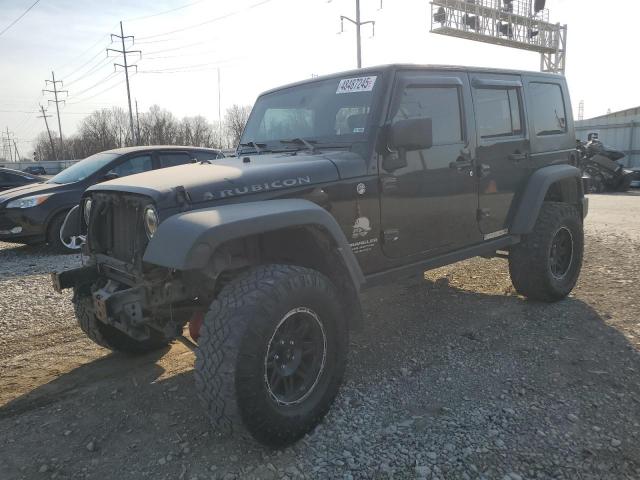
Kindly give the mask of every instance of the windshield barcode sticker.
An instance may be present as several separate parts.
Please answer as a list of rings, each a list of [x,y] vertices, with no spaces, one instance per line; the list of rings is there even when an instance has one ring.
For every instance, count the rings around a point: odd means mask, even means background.
[[[345,79],[340,80],[336,93],[336,94],[340,94],[358,92],[365,92],[372,91],[376,80],[377,76],[370,76],[366,77],[362,77]]]

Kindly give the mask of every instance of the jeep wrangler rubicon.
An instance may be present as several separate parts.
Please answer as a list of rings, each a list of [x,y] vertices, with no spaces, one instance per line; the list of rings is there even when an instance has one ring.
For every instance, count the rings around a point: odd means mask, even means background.
[[[97,344],[116,351],[142,353],[167,346],[188,325],[196,343],[195,380],[198,393],[215,428],[226,433],[242,425],[261,443],[279,447],[296,441],[323,419],[338,391],[346,366],[349,332],[361,325],[360,290],[475,256],[505,256],[516,292],[530,299],[549,302],[565,298],[576,284],[583,257],[583,220],[587,212],[577,155],[572,111],[565,79],[558,75],[473,68],[389,65],[321,77],[272,90],[258,96],[234,158],[174,167],[105,182],[88,188],[76,214],[78,225],[88,237],[83,252],[90,257],[86,266],[52,275],[56,290],[71,288],[79,327]]]

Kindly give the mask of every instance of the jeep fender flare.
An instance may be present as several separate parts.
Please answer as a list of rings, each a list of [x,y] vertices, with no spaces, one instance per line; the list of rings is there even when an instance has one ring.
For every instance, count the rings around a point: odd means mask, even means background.
[[[304,199],[278,199],[217,206],[176,214],[161,222],[158,229],[149,242],[143,257],[143,262],[178,270],[195,270],[204,267],[220,245],[232,240],[291,227],[319,227],[329,234],[335,242],[337,249],[351,278],[355,291],[359,292],[364,282],[364,275],[354,255],[342,230],[332,215],[320,206]]]
[[[537,218],[546,196],[551,186],[555,183],[562,180],[573,178],[582,185],[581,172],[578,168],[567,164],[560,165],[552,165],[540,168],[533,173],[529,179],[514,216],[511,228],[510,233],[518,235],[527,234],[533,231]],[[577,201],[582,203],[577,205],[582,208],[583,216],[586,216],[588,205],[588,199],[584,198],[582,188],[580,188]]]

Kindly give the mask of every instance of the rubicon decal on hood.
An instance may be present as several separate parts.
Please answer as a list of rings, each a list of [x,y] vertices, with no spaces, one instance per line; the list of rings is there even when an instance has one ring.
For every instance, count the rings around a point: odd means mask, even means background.
[[[279,189],[295,187],[300,185],[311,184],[311,180],[310,176],[299,176],[301,177],[280,179],[265,183],[241,186],[235,188],[222,190],[210,195],[215,198],[224,198],[251,193],[257,193]]]

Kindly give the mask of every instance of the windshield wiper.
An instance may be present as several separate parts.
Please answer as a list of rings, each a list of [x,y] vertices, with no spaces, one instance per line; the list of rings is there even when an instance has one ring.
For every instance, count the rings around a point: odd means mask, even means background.
[[[307,149],[313,153],[315,153],[316,149],[317,148],[313,145],[319,143],[316,141],[308,141],[303,138],[299,137],[289,140],[279,140],[280,143],[285,144],[291,144],[305,147]]]
[[[245,147],[254,148],[257,154],[258,153],[259,154],[263,152],[267,146],[267,144],[263,143],[257,143],[253,141],[249,141],[249,142],[239,144],[240,147]]]

